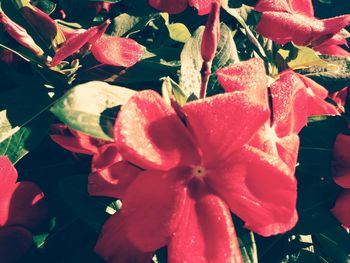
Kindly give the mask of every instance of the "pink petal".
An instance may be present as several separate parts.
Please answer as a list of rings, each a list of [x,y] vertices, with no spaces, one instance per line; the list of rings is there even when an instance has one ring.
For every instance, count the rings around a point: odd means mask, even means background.
[[[341,16],[333,17],[331,18],[322,20],[325,29],[323,33],[324,33],[325,36],[327,34],[331,36],[324,40],[330,39],[335,35],[341,30],[350,24],[350,15],[343,15]]]
[[[331,210],[334,215],[342,224],[344,226],[348,228],[350,228],[350,208],[349,210],[350,202],[350,191],[348,190],[346,191],[344,191],[338,198],[336,202],[334,207]]]
[[[224,162],[218,163],[210,169],[208,168],[207,182],[225,201],[229,206],[232,212],[246,222],[245,226],[251,230],[263,236],[268,236],[285,232],[291,229],[297,221],[296,200],[297,196],[296,181],[289,168],[278,158],[272,155],[263,152],[251,146],[244,146],[239,154],[232,156]]]
[[[324,28],[323,22],[317,19],[298,14],[294,14],[279,12],[264,12],[256,28],[257,33],[271,39],[279,44],[285,44],[292,41],[297,45],[306,45],[310,44],[313,40],[318,38],[322,35]]]
[[[292,10],[292,13],[297,13],[302,14],[309,17],[314,17],[314,10],[312,2],[312,0],[289,0],[289,4]]]
[[[42,49],[37,45],[33,39],[24,28],[17,24],[8,17],[2,12],[0,12],[0,23],[2,23],[7,33],[13,38],[20,44],[25,47],[29,49],[38,56],[40,56],[44,53]]]
[[[115,36],[109,36],[105,35],[99,39],[92,45],[91,50],[92,54],[99,62],[103,64],[115,66],[130,67],[140,61],[143,55],[144,51],[142,47],[135,41],[131,39],[126,38],[122,38]]]
[[[233,262],[238,263],[243,262],[238,243],[230,212],[224,202],[218,197],[209,193],[195,193],[194,200],[191,200],[186,214],[183,218],[179,228],[171,238],[168,248],[168,261],[174,263],[190,262],[199,263],[212,262],[210,263]]]
[[[0,189],[6,189],[12,186],[16,183],[18,175],[16,170],[15,168],[7,156],[0,156]],[[0,191],[0,195],[1,197],[1,193]]]
[[[336,138],[333,151],[332,172],[333,177],[336,183],[342,187],[345,188],[350,188],[350,137],[349,135],[339,134]]]
[[[95,42],[96,42],[96,40],[102,36],[102,35],[106,30],[110,23],[110,21],[106,20],[102,25],[92,27],[84,32],[73,36],[66,40],[63,44],[57,51],[50,64],[51,68],[57,65],[64,59],[73,54],[77,51],[87,43],[90,42],[91,44]]]
[[[149,0],[149,4],[154,8],[164,12],[168,12],[170,14],[177,14],[185,10],[187,6],[187,0],[178,0],[175,2],[172,0]]]
[[[20,225],[25,226],[31,228],[35,228],[39,226],[46,218],[47,214],[47,209],[46,205],[44,201],[44,195],[37,185],[31,182],[20,182],[15,185],[15,188],[11,194],[6,198],[2,199],[1,206],[1,211],[3,211],[7,219],[4,225]]]
[[[55,124],[51,126],[51,134],[50,136],[53,141],[58,144],[62,147],[72,152],[77,153],[92,155],[98,152],[98,148],[106,142],[95,138],[94,138],[87,134],[70,129],[67,125],[59,124]]]
[[[145,252],[150,252],[160,248],[166,245],[170,236],[176,231],[183,215],[185,205],[188,199],[187,193],[186,182],[191,174],[191,170],[187,168],[177,168],[165,173],[157,171],[147,171],[139,173],[137,177],[129,187],[123,200],[122,213],[125,215],[127,232],[129,240],[139,249]]]
[[[299,78],[297,74],[291,71],[282,72],[279,77],[270,87],[272,97],[273,113],[273,122],[276,128],[277,133],[281,138],[291,133],[298,133],[307,124],[308,110],[307,104],[308,98],[304,82]]]
[[[122,158],[117,149],[116,145],[113,143],[110,143],[103,145],[97,149],[97,153],[94,154],[91,165],[92,165],[92,171],[95,172],[93,171],[104,169],[122,160]]]
[[[101,170],[97,170],[91,174],[88,178],[88,191],[90,195],[99,196],[104,196],[118,198],[123,198],[127,189],[136,177],[141,170],[125,161],[120,161]]]
[[[273,11],[278,12],[286,12],[291,13],[292,11],[292,10],[289,3],[288,4],[288,0],[259,0],[255,7],[254,7],[256,11],[261,12],[269,12]]]
[[[115,214],[105,223],[102,230],[97,243],[95,247],[95,252],[101,256],[106,262],[111,263],[124,263],[128,262],[137,263],[149,263],[153,255],[153,252],[143,252],[139,250],[128,240],[126,230],[125,220],[122,214]]]
[[[265,105],[258,104],[252,100],[245,94],[238,92],[231,92],[192,102],[185,105],[182,110],[186,116],[187,121],[195,136],[202,152],[204,163],[215,162],[219,159],[224,159],[240,148],[243,144],[248,142],[251,138],[269,117],[269,112]]]
[[[32,245],[32,235],[29,231],[24,228],[16,226],[8,227],[0,228],[0,257],[2,263],[16,263],[28,252]]]
[[[216,73],[219,82],[226,92],[239,91],[243,91],[247,92],[251,96],[262,103],[267,103],[267,80],[264,62],[263,63],[263,59],[253,58],[246,61],[238,63],[233,64],[227,67],[219,69]]]
[[[329,99],[330,98],[336,103],[338,107],[338,111],[343,112],[345,111],[344,107],[345,105],[346,99],[348,95],[349,91],[349,89],[347,86],[339,91],[333,93],[329,95]]]
[[[204,15],[209,13],[211,9],[211,5],[213,2],[217,2],[219,3],[222,1],[218,0],[188,0],[190,6],[191,6],[198,10],[198,14],[200,15]]]
[[[333,105],[329,103],[324,100],[328,96],[328,92],[324,87],[320,85],[316,82],[309,78],[305,76],[298,74],[299,77],[304,83],[307,88],[308,100],[308,116],[327,115],[339,115],[338,111],[336,109]]]
[[[350,57],[350,52],[349,52],[342,48],[336,45],[321,45],[316,48],[313,49],[324,55],[335,56],[346,57]]]
[[[124,159],[144,169],[152,169],[168,170],[181,164],[189,164],[198,163],[199,158],[196,147],[190,134],[175,112],[173,108],[165,104],[164,100],[155,91],[142,91],[133,96],[122,108],[118,116],[115,127],[115,141],[120,152]]]

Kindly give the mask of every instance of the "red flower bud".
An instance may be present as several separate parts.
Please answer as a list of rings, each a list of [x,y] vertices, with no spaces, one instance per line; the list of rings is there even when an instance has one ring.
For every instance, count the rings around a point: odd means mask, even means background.
[[[220,2],[216,1],[212,3],[211,9],[205,28],[201,44],[201,53],[202,57],[205,62],[209,62],[213,60],[217,47],[220,35]]]

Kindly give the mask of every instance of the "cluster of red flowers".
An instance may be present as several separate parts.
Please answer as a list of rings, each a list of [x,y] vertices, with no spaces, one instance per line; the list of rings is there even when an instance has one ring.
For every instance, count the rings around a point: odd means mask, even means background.
[[[200,98],[175,109],[153,90],[146,90],[136,93],[119,111],[114,128],[114,142],[99,140],[60,124],[54,126],[51,138],[66,149],[76,153],[92,155],[92,172],[89,177],[88,191],[92,195],[118,198],[122,200],[122,208],[105,223],[95,249],[98,254],[108,262],[149,262],[157,248],[167,246],[169,262],[243,262],[240,251],[231,214],[233,213],[243,220],[246,228],[263,236],[268,236],[283,233],[293,228],[298,219],[296,207],[297,183],[294,176],[299,148],[299,132],[307,123],[308,117],[318,115],[339,115],[337,108],[324,100],[328,97],[328,91],[312,80],[291,70],[282,71],[269,86],[263,59],[254,58],[247,61],[233,64],[217,70],[216,76],[225,93],[205,98],[205,89]],[[256,31],[282,45],[291,41],[298,45],[309,46],[324,54],[348,56],[348,52],[338,46],[346,41],[339,32],[350,23],[350,15],[322,20],[314,18],[312,0],[260,0],[254,8],[263,14]],[[6,158],[1,157],[0,183],[4,191],[0,192],[0,244],[4,236],[12,236],[16,242],[27,242],[20,247],[27,251],[32,236],[28,230],[37,225],[45,214],[41,193],[37,186],[27,182],[16,183],[16,171]],[[103,35],[110,22],[106,20],[103,24],[84,30],[71,31],[61,27],[65,40],[51,61],[50,66],[56,66],[63,60],[87,46],[98,62],[109,65],[129,67],[142,58],[143,50],[134,40]],[[205,64],[210,66],[215,54],[219,37],[219,18],[220,0],[183,0],[175,2],[168,0],[148,0],[152,7],[174,14],[181,12],[189,5],[196,8],[200,15],[211,13],[203,35],[201,54]],[[334,174],[336,182],[344,188],[350,189],[350,168],[349,135],[339,135],[334,150]],[[24,30],[3,14],[0,18],[8,33],[19,42],[40,57],[43,53]],[[350,216],[349,212],[350,191],[345,189],[332,211],[346,227],[350,227]],[[209,80],[204,80],[210,72],[204,72],[202,80],[206,89]],[[0,245],[0,254],[9,253]]]

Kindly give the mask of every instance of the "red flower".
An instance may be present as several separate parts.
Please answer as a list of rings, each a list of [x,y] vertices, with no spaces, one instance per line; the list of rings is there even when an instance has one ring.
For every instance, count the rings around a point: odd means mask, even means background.
[[[85,154],[92,155],[92,172],[89,177],[88,190],[91,195],[100,196],[109,196],[117,198],[123,197],[125,190],[138,173],[140,169],[123,160],[118,152],[115,144],[113,143],[94,138],[84,133],[71,129],[67,126],[62,124],[54,124],[51,129],[52,130],[51,139],[64,148],[74,153]]]
[[[46,207],[43,201],[43,194],[39,188],[34,183],[28,182],[17,182],[17,173],[14,167],[10,161],[6,156],[0,156],[0,242],[0,252],[1,262],[8,263],[16,262],[28,251],[32,244],[32,235],[29,230],[34,229],[45,219],[47,212]]]
[[[269,118],[267,101],[251,99],[249,93],[243,90],[222,94],[188,103],[181,109],[185,117],[186,126],[172,108],[166,104],[158,94],[152,91],[143,91],[136,94],[122,108],[118,116],[115,127],[115,142],[123,159],[142,169],[125,191],[123,199],[123,208],[106,223],[95,249],[107,262],[121,262],[130,255],[135,262],[146,262],[155,250],[168,244],[169,262],[242,262],[233,224],[230,213],[230,209],[246,222],[246,227],[262,235],[266,236],[284,232],[290,229],[296,222],[296,181],[287,164],[277,156],[265,151],[249,143]],[[248,88],[260,88],[260,83],[251,78],[242,77]],[[258,70],[257,79],[266,79],[265,69]]]
[[[347,42],[348,41],[339,34],[337,34],[330,39],[317,46],[314,46],[313,49],[321,53],[321,54],[335,56],[342,56],[346,57],[350,56],[350,53],[344,49],[339,46],[339,45],[343,45],[348,46]]]
[[[350,228],[350,135],[339,134],[336,139],[333,151],[333,156],[332,169],[333,177],[336,183],[342,187],[346,189],[338,198],[334,206],[331,211],[337,218],[345,227]]]
[[[345,107],[346,99],[349,93],[349,87],[346,87],[342,89],[329,95],[330,99],[332,99],[337,105],[338,110],[340,113],[344,113],[345,111]]]
[[[257,32],[271,39],[280,44],[284,44],[291,41],[298,45],[309,46],[307,45],[318,46],[327,40],[338,34],[340,30],[347,26],[350,22],[350,15],[345,15],[321,20],[314,17],[314,12],[312,2],[311,0],[259,0],[254,9],[262,13],[261,19],[256,28]]]
[[[90,51],[98,62],[107,65],[129,67],[135,64],[141,59],[144,52],[142,47],[135,41],[131,39],[105,35],[104,33],[111,21],[107,20],[104,23],[98,26],[92,27],[87,30],[81,30],[73,31],[62,28],[67,39],[57,51],[50,64],[52,67],[57,65],[64,59],[81,49],[84,45],[89,44],[91,45]]]
[[[211,8],[211,4],[214,2],[218,2],[220,0],[180,0],[176,1],[170,0],[149,0],[149,3],[152,7],[164,12],[167,12],[171,14],[177,14],[183,11],[187,8],[187,5],[193,7],[198,10],[198,14],[200,15],[204,15],[209,13]]]

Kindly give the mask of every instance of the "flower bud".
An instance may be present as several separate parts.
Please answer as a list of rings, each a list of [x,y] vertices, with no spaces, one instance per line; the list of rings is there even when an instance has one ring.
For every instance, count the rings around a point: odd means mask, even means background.
[[[206,62],[210,62],[213,60],[217,48],[220,35],[220,4],[218,1],[214,1],[212,4],[208,19],[206,24],[205,27],[201,44],[201,55],[204,61]]]

